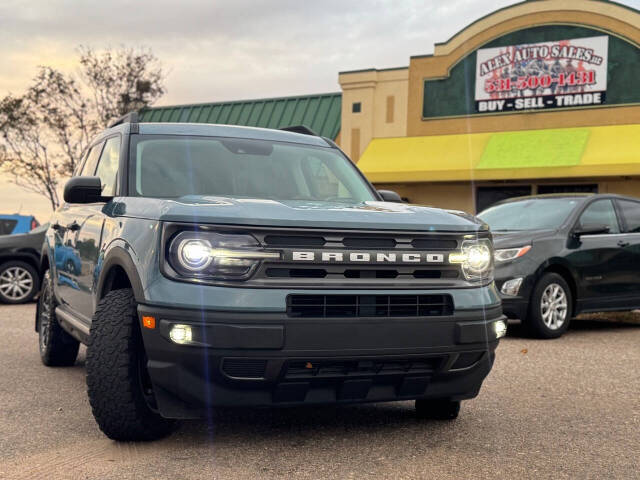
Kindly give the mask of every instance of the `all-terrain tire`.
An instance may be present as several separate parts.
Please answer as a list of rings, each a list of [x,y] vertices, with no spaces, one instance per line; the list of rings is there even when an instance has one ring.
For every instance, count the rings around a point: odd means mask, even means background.
[[[73,337],[63,330],[58,321],[55,313],[56,303],[53,291],[53,280],[48,269],[43,276],[41,293],[38,302],[36,313],[36,327],[39,337],[39,350],[42,363],[47,366],[70,366],[74,364],[79,350],[79,342]]]
[[[424,419],[447,420],[452,420],[458,417],[460,410],[460,401],[456,401],[448,399],[417,399],[415,402],[416,415],[420,418]]]
[[[562,276],[558,274],[549,272],[544,274],[538,281],[535,286],[530,299],[527,318],[523,325],[528,333],[535,338],[547,339],[558,338],[567,331],[573,313],[572,306],[572,293],[569,286]],[[543,306],[543,298],[555,289],[557,286],[559,289],[557,304],[552,302],[553,308],[559,309],[559,305],[564,304],[564,317],[561,324],[557,319],[550,318],[548,313]],[[563,302],[560,301],[564,298]]]
[[[98,304],[92,323],[86,361],[88,394],[94,417],[100,429],[111,439],[121,441],[137,441],[158,439],[168,434],[173,428],[175,422],[161,417],[150,404],[149,392],[143,379],[146,374],[146,358],[137,317],[137,306],[131,289],[121,289],[109,292]]]

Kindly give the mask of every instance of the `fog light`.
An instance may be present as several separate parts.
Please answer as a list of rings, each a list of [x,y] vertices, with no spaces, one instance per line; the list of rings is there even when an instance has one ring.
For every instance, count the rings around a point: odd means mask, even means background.
[[[497,340],[498,339],[503,337],[506,336],[507,329],[507,325],[505,321],[503,320],[499,320],[495,322],[494,323],[494,329]]]
[[[518,293],[523,281],[523,277],[519,277],[508,280],[502,284],[501,293],[507,295],[514,296],[518,295]]]
[[[170,339],[175,343],[180,344],[184,344],[192,342],[192,328],[188,325],[177,324],[173,325],[169,333]]]

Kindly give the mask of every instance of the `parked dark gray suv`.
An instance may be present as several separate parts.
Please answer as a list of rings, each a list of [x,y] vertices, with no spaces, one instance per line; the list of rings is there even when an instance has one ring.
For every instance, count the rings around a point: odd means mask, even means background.
[[[534,335],[541,338],[557,338],[566,331],[572,317],[582,312],[629,310],[640,308],[640,199],[615,195],[595,194],[555,194],[514,198],[497,204],[480,213],[479,217],[491,226],[495,242],[496,282],[502,298],[504,312],[510,317],[521,319],[526,328]]]

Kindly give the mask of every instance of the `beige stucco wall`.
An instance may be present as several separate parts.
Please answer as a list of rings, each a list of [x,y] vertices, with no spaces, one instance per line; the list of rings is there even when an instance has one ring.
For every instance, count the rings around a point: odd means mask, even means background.
[[[340,145],[351,158],[356,162],[372,138],[395,137],[405,137],[407,132],[408,78],[408,68],[403,68],[386,70],[371,70],[351,72],[343,72],[339,74],[339,81],[343,92],[342,103],[342,119],[340,139]],[[387,114],[387,110],[389,102],[388,97],[393,97],[393,107],[392,122]],[[352,113],[352,104],[361,102],[361,113]],[[359,141],[353,142],[359,136]]]
[[[640,198],[640,178],[635,178],[628,178],[612,180],[608,179],[604,180],[599,183],[599,193],[612,193],[632,196]]]
[[[398,192],[403,198],[408,198],[411,203],[436,207],[460,210],[467,212],[474,212],[474,190],[472,184],[464,182],[446,183],[418,183],[396,184],[375,184],[376,188],[381,189],[388,189]]]

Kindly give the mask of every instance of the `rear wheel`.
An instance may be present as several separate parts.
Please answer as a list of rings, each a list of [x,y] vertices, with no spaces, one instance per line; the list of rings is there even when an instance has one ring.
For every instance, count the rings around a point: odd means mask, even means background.
[[[549,339],[560,337],[568,329],[572,313],[572,296],[570,288],[562,276],[555,273],[546,273],[540,278],[533,291],[529,306],[529,313],[524,324],[531,335],[537,338]]]
[[[41,359],[44,365],[49,366],[70,366],[74,364],[79,350],[79,342],[65,331],[58,322],[55,312],[56,304],[53,292],[53,281],[50,274],[50,270],[47,270],[43,277],[42,288],[36,312],[36,322],[39,338],[39,348]]]
[[[146,367],[147,362],[137,318],[137,306],[131,289],[122,289],[109,292],[99,303],[93,318],[87,352],[87,382],[89,399],[94,416],[100,429],[111,439],[125,441],[153,440],[168,434],[172,429],[175,422],[163,418],[158,413],[152,386]]]
[[[460,410],[460,401],[455,401],[448,399],[417,399],[415,402],[416,415],[420,418],[442,420],[452,420],[458,417]]]
[[[39,278],[36,269],[29,264],[21,261],[10,261],[0,265],[0,301],[11,304],[16,304],[25,303],[31,301],[39,289]]]

